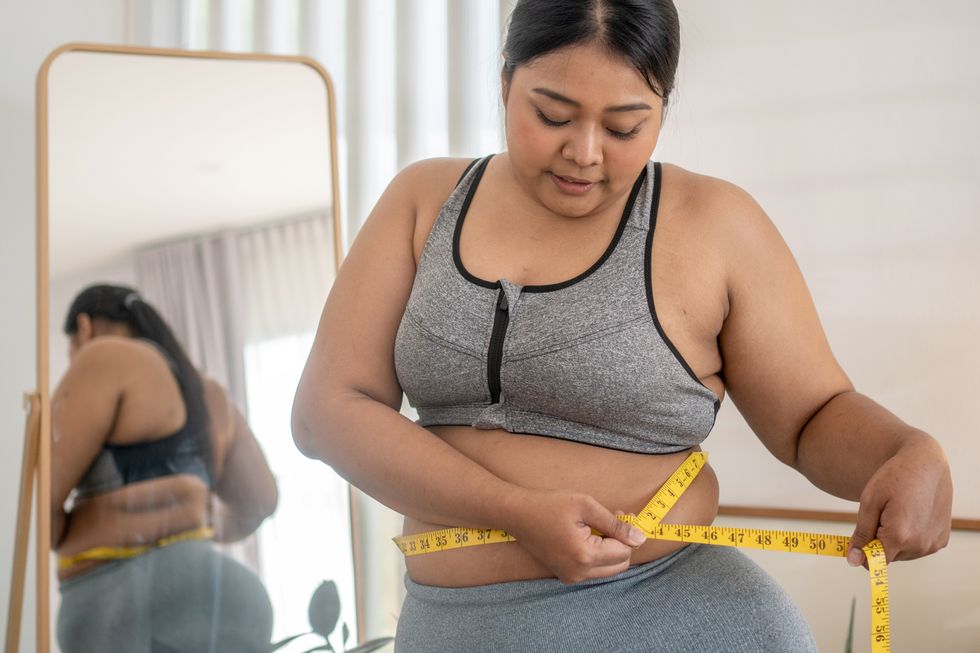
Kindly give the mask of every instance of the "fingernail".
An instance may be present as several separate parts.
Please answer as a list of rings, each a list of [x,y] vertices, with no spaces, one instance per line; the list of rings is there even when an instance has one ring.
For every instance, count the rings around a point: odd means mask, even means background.
[[[860,550],[856,548],[852,548],[848,553],[847,558],[848,563],[852,566],[860,566],[863,562],[864,558],[863,554]]]
[[[639,545],[644,543],[647,539],[644,533],[638,528],[634,526],[630,526],[628,538],[631,544],[635,545]]]

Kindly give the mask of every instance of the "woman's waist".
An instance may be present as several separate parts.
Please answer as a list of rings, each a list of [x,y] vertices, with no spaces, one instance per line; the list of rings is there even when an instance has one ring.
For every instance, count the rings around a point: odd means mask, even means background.
[[[215,546],[211,538],[213,531],[207,527],[177,534],[169,539],[151,546],[139,547],[139,552],[135,551],[136,547],[99,547],[83,552],[78,557],[82,560],[58,557],[59,568],[58,575],[59,586],[62,591],[86,579],[126,569],[141,568],[157,565],[163,556],[168,560],[178,559],[183,561],[209,559],[222,555]],[[86,554],[92,554],[99,557],[88,559]],[[71,565],[60,569],[63,562]],[[116,549],[110,551],[104,549]]]
[[[641,454],[604,448],[552,438],[454,426],[429,429],[455,448],[499,477],[522,487],[538,489],[557,489],[588,494],[612,512],[638,513],[685,460],[690,451],[667,454]],[[410,557],[405,560],[410,578],[421,584],[455,587],[548,577],[553,575],[517,543],[500,543]],[[710,524],[718,513],[718,481],[710,467],[705,466],[663,520],[667,523]],[[681,543],[649,540],[634,552],[631,564],[642,564],[662,557],[683,547]],[[406,517],[403,532],[407,535],[442,529],[454,525],[429,523]],[[486,524],[488,528],[501,527],[496,524]]]
[[[75,506],[70,516],[67,532],[57,551],[59,562],[58,576],[63,579],[81,571],[93,568],[108,560],[138,555],[135,551],[158,546],[191,533],[195,539],[209,539],[209,522],[207,501],[188,501],[141,510],[128,510],[115,505],[114,501],[102,495]]]

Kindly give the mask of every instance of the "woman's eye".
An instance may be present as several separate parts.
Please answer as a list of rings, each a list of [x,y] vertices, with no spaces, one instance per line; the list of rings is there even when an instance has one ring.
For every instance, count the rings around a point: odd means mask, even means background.
[[[640,130],[640,125],[627,132],[623,132],[610,129],[607,129],[608,133],[615,138],[622,140],[628,140],[633,138]],[[543,113],[540,109],[536,109],[536,113],[539,119],[545,124],[551,127],[560,127],[568,124],[570,120],[559,121],[551,119]]]
[[[549,126],[555,127],[559,127],[564,125],[571,121],[566,120],[564,121],[556,121],[549,118],[540,110],[538,108],[536,111],[537,115],[542,122]]]
[[[624,140],[628,140],[634,137],[639,131],[639,125],[633,129],[627,132],[622,132],[609,129],[609,134],[618,139]]]

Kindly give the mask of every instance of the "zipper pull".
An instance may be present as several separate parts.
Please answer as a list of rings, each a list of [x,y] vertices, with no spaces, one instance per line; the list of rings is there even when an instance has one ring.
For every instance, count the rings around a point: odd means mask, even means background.
[[[500,299],[497,306],[498,310],[505,311],[505,312],[509,310],[509,304],[506,292],[502,287],[500,293]]]

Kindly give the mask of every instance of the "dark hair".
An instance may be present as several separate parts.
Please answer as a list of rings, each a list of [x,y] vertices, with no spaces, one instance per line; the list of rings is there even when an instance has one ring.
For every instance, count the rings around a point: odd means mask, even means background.
[[[200,438],[199,446],[208,464],[208,469],[212,469],[212,451],[208,429],[209,417],[205,399],[202,377],[189,359],[170,328],[156,310],[141,297],[137,291],[129,287],[104,284],[88,286],[76,296],[69,309],[64,326],[65,334],[72,335],[78,332],[77,317],[83,313],[94,319],[101,318],[128,325],[137,337],[152,341],[167,354],[176,368],[175,373],[187,413],[186,424],[194,426],[193,431]]]
[[[680,49],[679,22],[676,8],[671,0],[519,0],[510,17],[504,49],[503,77],[509,83],[516,68],[553,51],[579,44],[596,43],[621,56],[638,70],[652,90],[662,98],[665,108],[674,84]]]

